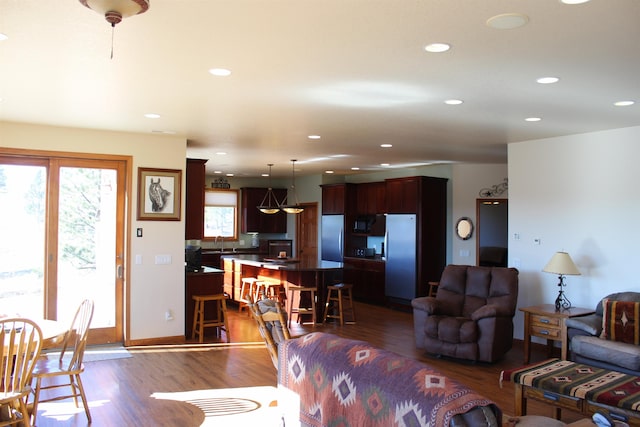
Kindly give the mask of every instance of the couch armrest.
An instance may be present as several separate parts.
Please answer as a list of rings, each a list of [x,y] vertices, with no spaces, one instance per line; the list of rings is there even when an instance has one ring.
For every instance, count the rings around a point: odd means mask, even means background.
[[[435,297],[420,297],[412,300],[411,304],[414,310],[418,310],[426,312],[428,314],[433,314],[437,311],[438,303]]]
[[[479,320],[483,318],[496,317],[502,317],[506,316],[511,317],[512,315],[508,307],[502,307],[498,305],[493,304],[489,304],[479,308],[472,313],[471,314],[471,319],[475,321]]]
[[[572,328],[580,330],[585,332],[590,335],[595,336],[600,336],[602,329],[602,317],[595,314],[590,315],[570,318],[566,319],[566,325],[567,329]]]

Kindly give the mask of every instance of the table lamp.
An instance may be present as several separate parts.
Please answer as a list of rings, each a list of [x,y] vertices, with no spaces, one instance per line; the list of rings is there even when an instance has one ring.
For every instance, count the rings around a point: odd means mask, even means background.
[[[565,297],[563,289],[566,285],[564,282],[564,275],[580,275],[580,272],[567,252],[559,251],[554,254],[551,259],[543,269],[542,271],[559,275],[559,293],[557,298],[555,301],[555,307],[556,311],[571,308],[571,302]]]

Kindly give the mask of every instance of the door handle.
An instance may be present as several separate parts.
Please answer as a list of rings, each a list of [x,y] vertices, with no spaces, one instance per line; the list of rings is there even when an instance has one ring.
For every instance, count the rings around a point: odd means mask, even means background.
[[[122,279],[123,277],[123,265],[118,265],[117,268],[117,272],[116,274],[118,279]]]

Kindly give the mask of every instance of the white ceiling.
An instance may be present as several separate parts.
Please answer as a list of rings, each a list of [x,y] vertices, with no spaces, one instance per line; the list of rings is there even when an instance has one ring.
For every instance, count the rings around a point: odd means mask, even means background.
[[[188,139],[188,157],[209,158],[207,170],[256,177],[274,163],[273,176],[285,176],[291,172],[290,159],[299,159],[295,172],[302,175],[330,170],[347,174],[354,165],[364,171],[381,170],[383,161],[393,168],[437,162],[506,162],[506,144],[511,142],[640,125],[640,0],[595,0],[579,5],[566,5],[557,0],[152,0],[148,12],[125,19],[114,28],[114,59],[110,59],[112,31],[105,19],[76,0],[0,0],[0,32],[10,37],[0,43],[0,120],[133,132],[173,132]],[[485,25],[490,16],[516,12],[528,15],[529,23],[518,29],[498,30]],[[425,53],[424,46],[433,42],[451,43],[451,50],[442,54]],[[219,66],[232,70],[230,77],[213,77],[207,70]],[[560,82],[548,85],[536,84],[537,77],[559,76]],[[615,107],[612,102],[631,99],[639,102],[629,107]],[[463,105],[447,106],[442,101],[452,98],[464,100]],[[145,113],[159,113],[159,119],[144,118]],[[525,122],[526,117],[541,117],[540,122]],[[310,134],[320,134],[321,140],[308,140]],[[393,148],[381,149],[381,143],[393,143]]]

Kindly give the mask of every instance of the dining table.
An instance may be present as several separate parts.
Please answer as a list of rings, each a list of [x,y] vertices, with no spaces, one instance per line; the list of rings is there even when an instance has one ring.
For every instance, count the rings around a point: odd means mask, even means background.
[[[27,317],[40,327],[42,334],[42,350],[60,347],[65,338],[69,328],[68,322],[62,322],[48,319],[32,317]],[[0,315],[0,320],[10,318],[20,318],[20,316],[14,316]]]

